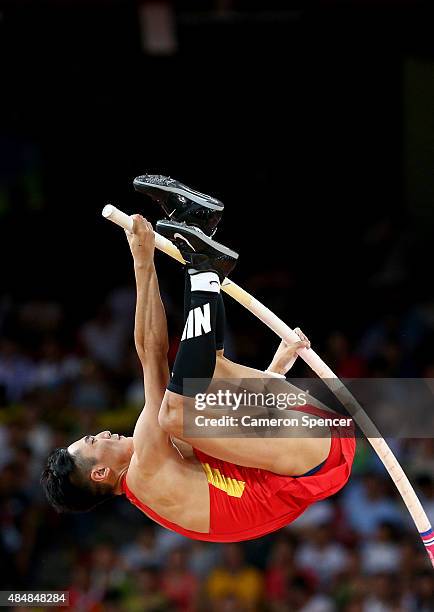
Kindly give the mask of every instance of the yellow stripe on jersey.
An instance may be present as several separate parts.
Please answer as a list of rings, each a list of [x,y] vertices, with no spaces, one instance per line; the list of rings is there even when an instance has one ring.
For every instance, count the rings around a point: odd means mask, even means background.
[[[243,494],[246,484],[244,481],[239,481],[235,479],[222,475],[218,468],[213,468],[207,463],[201,463],[208,481],[208,483],[225,492],[229,496],[240,498]]]

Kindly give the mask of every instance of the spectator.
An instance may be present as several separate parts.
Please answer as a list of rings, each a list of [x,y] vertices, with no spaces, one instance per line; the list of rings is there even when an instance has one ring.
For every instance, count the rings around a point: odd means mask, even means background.
[[[35,368],[31,360],[22,353],[16,342],[4,338],[0,340],[0,388],[3,388],[3,394],[6,401],[13,403],[21,399],[25,392],[31,389],[34,383]]]
[[[158,566],[161,562],[160,553],[157,549],[155,535],[155,529],[154,525],[148,524],[142,528],[135,539],[130,543],[123,547],[121,554],[122,559],[125,566],[128,571],[135,570],[149,566]]]
[[[244,560],[243,549],[239,544],[227,544],[222,547],[222,563],[214,569],[210,574],[206,582],[206,592],[214,609],[223,600],[229,597],[235,598],[238,603],[244,605],[245,609],[251,611],[258,610],[261,602],[263,598],[264,590],[263,578],[258,570],[246,564]]]
[[[100,593],[102,597],[109,590],[120,586],[124,579],[124,573],[121,567],[119,555],[113,546],[107,543],[102,543],[97,545],[92,549],[90,571],[90,583],[94,591]]]
[[[77,563],[74,567],[72,573],[72,579],[71,583],[66,590],[69,591],[69,604],[72,609],[78,612],[99,612],[100,608],[99,604],[101,599],[101,592],[92,585],[88,568],[80,563]]]
[[[109,589],[106,593],[102,601],[102,609],[106,612],[128,612],[128,611],[124,603],[124,597],[122,591],[118,589]]]
[[[299,612],[338,612],[331,598],[324,594],[316,592],[309,581],[299,577],[291,580],[288,590],[288,596],[283,607],[281,608],[282,612],[285,610],[296,610]]]
[[[71,404],[76,408],[101,411],[111,406],[110,395],[110,389],[106,381],[103,369],[95,362],[87,361],[84,365],[82,375],[74,387],[71,398]]]
[[[40,388],[55,389],[59,386],[73,380],[79,376],[81,369],[81,362],[79,358],[71,354],[65,354],[64,350],[56,339],[52,338],[48,338],[41,344],[39,357],[35,367],[33,382],[34,387]]]
[[[328,524],[322,524],[310,531],[309,538],[307,542],[301,545],[296,555],[295,559],[298,566],[308,571],[317,578],[318,582],[323,586],[332,581],[336,574],[342,570],[347,562],[348,558],[345,548],[341,544],[336,541],[332,525]]]
[[[297,567],[294,560],[296,546],[292,539],[287,535],[281,534],[272,547],[267,568],[265,574],[265,587],[266,599],[274,609],[278,610],[284,605],[289,596],[288,590],[293,580],[300,578],[308,582],[313,586],[315,582],[315,576],[307,570]]]
[[[387,612],[397,610],[399,611],[408,609],[410,602],[404,598],[395,576],[391,574],[384,574],[380,573],[372,577],[369,582],[369,593],[364,602],[363,608],[363,612]]]
[[[319,524],[323,524],[332,521],[335,515],[335,509],[333,503],[329,498],[312,505],[294,521],[289,529],[291,532],[294,528],[298,531],[302,531],[316,527]]]
[[[350,348],[349,339],[341,332],[337,331],[329,336],[328,340],[326,361],[339,377],[344,378],[364,378],[367,374],[367,370],[365,362],[363,358],[352,352]]]
[[[169,603],[159,586],[159,575],[156,567],[148,566],[135,571],[133,576],[131,593],[126,596],[126,601],[125,605],[128,612],[176,612]]]
[[[127,337],[125,331],[124,322],[114,319],[108,307],[104,305],[99,310],[96,316],[82,327],[80,337],[87,353],[90,357],[110,370],[118,371],[122,364]]]
[[[424,475],[420,475],[416,480],[416,484],[418,488],[421,492],[421,500],[427,515],[431,523],[434,524],[434,477],[428,473]]]
[[[192,572],[200,579],[204,579],[217,564],[219,559],[219,552],[220,548],[216,544],[208,543],[196,540],[189,543],[190,551],[189,565]]]
[[[377,529],[374,537],[362,544],[362,569],[367,575],[382,573],[391,573],[398,570],[401,558],[401,552],[398,544],[396,531],[393,525],[386,523],[381,523]]]
[[[174,549],[170,553],[165,568],[162,573],[161,581],[162,591],[169,600],[179,612],[190,612],[196,609],[199,584],[196,577],[188,568],[188,559],[187,550],[185,546]]]
[[[372,474],[364,476],[363,481],[353,481],[343,492],[344,509],[347,522],[358,532],[365,536],[372,536],[382,522],[387,522],[398,526],[402,526],[402,516],[395,503],[387,494],[380,477]]]
[[[418,574],[416,578],[415,584],[414,603],[413,601],[414,609],[420,612],[432,612],[434,599],[434,579],[432,571],[426,570]]]
[[[408,463],[408,470],[410,475],[416,478],[422,476],[430,475],[434,474],[434,440],[430,438],[418,440],[412,447]]]
[[[53,432],[49,425],[44,418],[40,395],[34,392],[25,396],[23,405],[18,424],[21,430],[25,432],[25,443],[30,449],[32,453],[32,461],[30,467],[33,482],[39,482],[40,472],[48,454],[53,446]]]

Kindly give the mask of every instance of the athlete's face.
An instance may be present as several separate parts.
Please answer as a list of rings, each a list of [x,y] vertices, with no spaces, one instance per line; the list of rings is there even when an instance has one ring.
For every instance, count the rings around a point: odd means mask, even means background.
[[[90,460],[94,463],[90,476],[93,481],[109,484],[115,484],[121,471],[128,467],[133,453],[133,441],[132,437],[127,437],[112,433],[109,431],[104,431],[94,435],[87,435],[73,443],[68,447],[68,451],[73,455],[77,453],[84,459]]]

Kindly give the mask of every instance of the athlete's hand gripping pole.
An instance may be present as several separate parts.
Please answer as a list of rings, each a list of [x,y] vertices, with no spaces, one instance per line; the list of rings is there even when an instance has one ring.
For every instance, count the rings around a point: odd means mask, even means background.
[[[369,417],[357,401],[333,372],[312,349],[303,348],[298,350],[298,354],[327,385],[345,407],[356,423],[367,438],[387,470],[409,511],[418,530],[434,568],[434,533],[427,516],[413,488],[399,463],[391,450]],[[251,312],[286,342],[299,341],[298,335],[270,310],[239,286],[226,278],[222,284],[222,289],[234,299]],[[104,217],[119,225],[128,231],[133,231],[133,219],[112,205],[106,205],[101,213]],[[181,263],[186,263],[175,245],[162,236],[156,233],[155,238],[156,247]]]

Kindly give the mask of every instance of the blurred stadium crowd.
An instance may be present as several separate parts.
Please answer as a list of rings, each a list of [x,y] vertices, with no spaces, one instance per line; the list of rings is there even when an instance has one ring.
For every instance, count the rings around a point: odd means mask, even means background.
[[[343,492],[314,506],[289,527],[264,538],[240,544],[216,545],[191,541],[157,526],[122,498],[108,503],[89,515],[59,516],[45,503],[38,479],[48,452],[85,434],[106,429],[130,435],[144,400],[141,370],[133,345],[134,286],[122,284],[123,265],[107,265],[106,235],[118,229],[101,227],[100,211],[107,198],[134,212],[137,201],[124,184],[143,171],[169,173],[225,200],[235,250],[260,242],[267,258],[254,251],[241,259],[234,278],[291,325],[300,325],[324,360],[341,377],[434,377],[434,304],[431,278],[434,177],[432,2],[412,0],[366,2],[333,0],[320,2],[223,0],[166,2],[12,0],[0,12],[4,71],[5,128],[0,135],[0,256],[3,264],[0,291],[0,589],[68,589],[73,611],[88,612],[434,612],[434,580],[429,561],[405,507],[368,443],[359,440],[352,476]],[[269,364],[273,348],[265,327],[227,300],[228,326],[226,349],[230,357],[263,370]],[[434,524],[434,433],[428,430],[426,439],[389,440]],[[170,331],[170,363],[174,359],[182,326],[182,277],[162,259],[157,262]],[[120,261],[122,244],[110,245],[110,262]],[[309,376],[302,362],[296,364],[290,376]],[[269,217],[266,228],[255,212],[265,210]]]
[[[59,516],[45,504],[38,480],[46,455],[55,446],[65,445],[84,433],[107,429],[130,433],[143,402],[142,376],[131,338],[135,297],[133,285],[113,289],[99,309],[72,326],[61,303],[45,301],[16,301],[3,295],[0,304],[0,574],[3,588],[69,589],[72,609],[85,612],[192,611],[234,612],[261,611],[345,612],[432,611],[434,599],[434,580],[424,551],[408,515],[386,473],[366,443],[360,440],[351,481],[339,495],[317,504],[286,529],[256,541],[230,545],[215,545],[190,541],[155,525],[122,498],[88,515]],[[322,339],[322,354],[340,376],[433,376],[433,363],[416,361],[413,357],[433,330],[432,310],[424,305],[404,312],[397,318],[385,318],[365,329],[356,342],[350,342],[345,332],[334,332]],[[392,446],[414,483],[432,522],[434,518],[434,440],[391,440]],[[232,357],[242,356],[243,362],[256,361],[255,345],[229,326],[227,346]],[[170,328],[180,328],[181,310],[170,299],[163,280],[162,287]],[[180,337],[171,331],[170,360],[174,357]],[[251,280],[261,294],[261,279]]]

